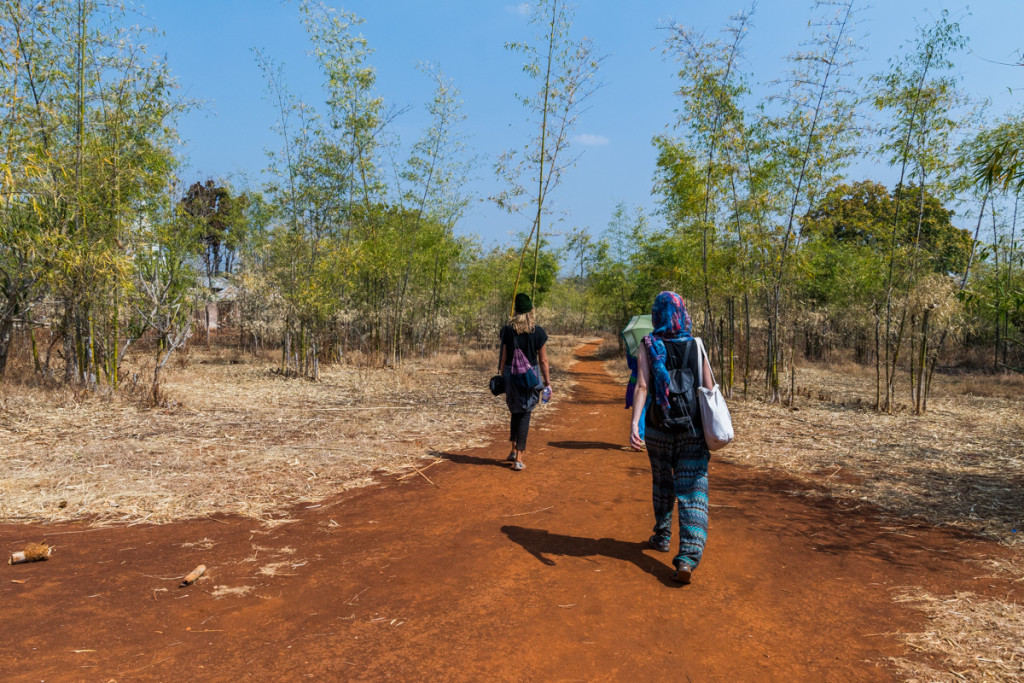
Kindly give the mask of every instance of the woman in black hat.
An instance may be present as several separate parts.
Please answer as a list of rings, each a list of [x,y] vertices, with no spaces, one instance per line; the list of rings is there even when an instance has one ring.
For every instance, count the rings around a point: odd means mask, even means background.
[[[518,293],[514,300],[514,314],[500,332],[501,346],[499,370],[505,380],[506,402],[511,414],[510,435],[512,449],[507,458],[515,472],[525,468],[522,458],[526,445],[532,409],[536,406],[542,390],[550,391],[550,376],[546,350],[547,332],[535,323],[532,300],[524,293]],[[521,368],[516,362],[516,351],[521,351],[536,381],[530,386],[523,386]]]

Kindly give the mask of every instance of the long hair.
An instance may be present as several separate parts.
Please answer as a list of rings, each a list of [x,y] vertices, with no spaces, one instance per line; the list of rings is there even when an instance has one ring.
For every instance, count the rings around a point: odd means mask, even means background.
[[[535,318],[534,311],[531,310],[525,313],[515,314],[510,318],[510,324],[516,334],[532,333],[535,329]]]

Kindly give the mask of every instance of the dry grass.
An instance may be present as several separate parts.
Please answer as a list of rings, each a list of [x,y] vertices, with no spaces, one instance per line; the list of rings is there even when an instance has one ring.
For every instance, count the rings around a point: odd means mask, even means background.
[[[926,632],[903,635],[904,642],[913,649],[938,656],[946,671],[941,671],[920,662],[901,659],[893,660],[897,668],[911,682],[933,682],[986,681],[997,683],[1023,680],[1024,676],[1024,607],[1018,604],[982,597],[968,592],[949,596],[935,596],[919,589],[899,594],[895,599],[924,612],[929,620],[929,628]]]
[[[1022,544],[1024,517],[1024,395],[980,396],[967,393],[985,379],[976,377],[938,377],[928,413],[918,417],[905,410],[889,415],[874,412],[874,375],[848,368],[809,367],[798,370],[797,411],[748,399],[730,401],[738,439],[722,456],[758,466],[778,468],[813,481],[817,486],[813,495],[825,494],[869,502],[901,517],[916,517],[934,524],[954,526],[1010,544]]]
[[[147,409],[129,392],[115,397],[86,396],[16,384],[0,388],[0,522],[57,521],[88,517],[99,523],[163,522],[218,513],[230,513],[266,518],[290,505],[320,500],[342,490],[371,483],[377,475],[407,470],[416,460],[434,452],[482,446],[488,429],[508,419],[503,400],[487,393],[485,384],[497,365],[494,350],[471,350],[410,362],[396,370],[337,364],[323,368],[321,382],[282,378],[269,360],[217,350],[207,353],[194,348],[187,363],[170,364],[162,384],[171,408]],[[569,397],[565,372],[577,341],[556,336],[548,343],[557,400]]]
[[[243,597],[251,593],[255,588],[252,586],[241,586],[231,587],[223,585],[218,585],[209,593],[216,599],[220,599],[228,597]]]

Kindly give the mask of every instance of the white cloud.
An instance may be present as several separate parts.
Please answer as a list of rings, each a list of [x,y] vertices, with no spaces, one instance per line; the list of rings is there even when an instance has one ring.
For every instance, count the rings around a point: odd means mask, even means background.
[[[584,133],[575,136],[571,139],[575,142],[585,146],[604,146],[609,144],[610,142],[607,136]]]
[[[505,5],[505,11],[523,16],[528,16],[531,12],[531,8],[530,4],[526,2],[523,2],[517,5]]]

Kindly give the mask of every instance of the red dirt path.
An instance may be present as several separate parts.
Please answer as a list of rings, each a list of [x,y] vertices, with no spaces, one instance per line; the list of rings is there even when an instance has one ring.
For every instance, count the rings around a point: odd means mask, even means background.
[[[0,574],[0,678],[6,681],[479,680],[869,681],[894,679],[886,657],[913,656],[892,633],[922,630],[924,617],[891,601],[895,587],[920,585],[939,594],[961,589],[1006,596],[1009,586],[984,578],[963,559],[997,554],[997,547],[945,531],[913,527],[897,529],[868,512],[785,494],[806,485],[712,458],[710,532],[704,559],[689,587],[672,583],[670,557],[641,547],[651,524],[647,456],[621,450],[629,421],[617,387],[591,357],[592,345],[581,349],[576,396],[537,413],[524,472],[512,473],[503,464],[505,433],[495,432],[493,447],[445,455],[446,460],[420,475],[346,493],[315,507],[290,510],[279,527],[230,516],[168,525],[93,529],[84,525],[0,527],[0,547],[7,551],[44,537],[58,549],[51,561],[7,568]],[[190,588],[178,588],[173,580],[202,562],[209,576]],[[222,588],[251,587],[246,595],[214,596]]]

